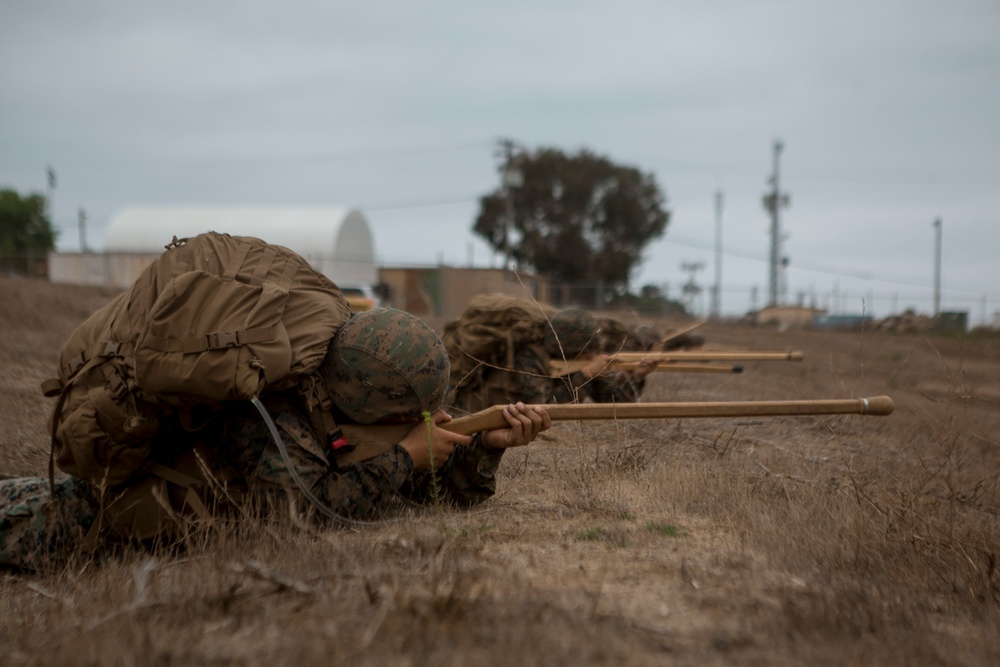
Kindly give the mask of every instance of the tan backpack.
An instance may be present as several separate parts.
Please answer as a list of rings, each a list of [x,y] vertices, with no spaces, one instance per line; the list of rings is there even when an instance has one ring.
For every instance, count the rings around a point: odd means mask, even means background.
[[[153,468],[152,444],[163,417],[173,415],[195,427],[200,412],[230,401],[256,398],[268,391],[298,388],[317,425],[330,427],[329,400],[315,374],[335,333],[350,318],[351,310],[335,284],[290,250],[255,238],[209,233],[189,239],[176,238],[127,290],[91,316],[73,334],[60,353],[58,378],[43,383],[43,392],[59,398],[50,420],[53,459],[61,470],[107,488],[122,484]]]
[[[504,386],[494,386],[489,392],[484,385],[488,376],[490,385],[502,385],[513,377],[508,373],[497,373],[496,370],[513,369],[515,353],[522,347],[532,346],[543,362],[548,363],[548,356],[542,347],[549,317],[555,312],[551,307],[532,301],[499,294],[489,294],[474,297],[458,319],[446,325],[442,339],[449,354],[450,368],[451,407],[466,411],[476,411],[494,403],[497,397],[511,393]]]

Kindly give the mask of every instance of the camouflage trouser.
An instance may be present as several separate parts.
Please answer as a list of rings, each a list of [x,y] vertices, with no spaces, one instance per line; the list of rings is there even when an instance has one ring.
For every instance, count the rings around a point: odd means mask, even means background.
[[[55,479],[54,493],[56,500],[52,499],[48,478],[0,478],[0,565],[12,566],[32,570],[61,564],[80,548],[99,511],[99,503],[89,483],[74,477],[59,474]]]

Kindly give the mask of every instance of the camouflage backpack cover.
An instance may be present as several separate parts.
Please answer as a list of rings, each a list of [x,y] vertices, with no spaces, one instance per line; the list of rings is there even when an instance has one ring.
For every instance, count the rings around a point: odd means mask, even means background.
[[[515,354],[523,347],[531,347],[545,364],[550,359],[543,346],[551,315],[555,312],[551,307],[532,301],[499,294],[474,296],[458,319],[446,325],[442,339],[448,352],[450,367],[450,390],[449,402],[451,406],[470,412],[482,409],[502,399],[471,399],[475,395],[481,393],[488,378],[499,392],[489,392],[497,397],[505,394],[501,385],[510,380],[515,363]]]
[[[308,411],[322,424],[331,402],[316,373],[336,332],[351,317],[351,310],[336,285],[291,250],[254,238],[208,233],[189,239],[175,239],[129,288],[87,319],[67,341],[59,357],[59,377],[41,385],[47,396],[59,396],[50,420],[53,460],[61,470],[106,488],[128,481],[151,468],[153,440],[165,415],[176,415],[183,421],[197,420],[198,410],[235,400],[251,400],[271,390],[299,389]]]

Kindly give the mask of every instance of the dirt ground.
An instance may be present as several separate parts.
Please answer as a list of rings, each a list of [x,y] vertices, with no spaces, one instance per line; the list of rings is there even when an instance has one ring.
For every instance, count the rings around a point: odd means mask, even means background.
[[[656,373],[647,384],[643,402],[817,399],[891,395],[896,410],[886,418],[860,415],[561,422],[534,445],[505,455],[495,499],[471,511],[408,508],[379,526],[349,530],[249,519],[193,535],[177,550],[126,549],[38,574],[0,573],[0,662],[12,665],[238,665],[248,664],[457,665],[1000,665],[1000,439],[1000,338],[790,330],[709,323],[699,329],[708,349],[801,350],[802,362],[747,361],[741,374]],[[109,291],[0,277],[0,473],[44,476],[49,463],[45,422],[54,404],[38,388],[54,372],[58,350],[75,326],[114,295]],[[681,323],[653,322],[665,331]]]

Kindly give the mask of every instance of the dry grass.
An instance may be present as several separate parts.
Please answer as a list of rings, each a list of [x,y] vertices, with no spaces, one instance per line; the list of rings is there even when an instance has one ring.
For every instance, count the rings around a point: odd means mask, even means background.
[[[805,362],[747,362],[743,375],[654,375],[643,400],[730,400],[893,396],[897,411],[890,417],[747,418],[559,424],[538,444],[506,456],[496,499],[470,512],[405,511],[379,528],[311,530],[254,518],[192,534],[179,548],[150,552],[129,549],[36,574],[7,573],[0,581],[4,665],[239,664],[478,665],[628,664],[632,665],[999,664],[1000,445],[1000,341],[861,333],[795,332],[707,325],[700,330],[713,347],[804,350]],[[38,383],[52,373],[58,348],[75,325],[111,295],[93,290],[2,279],[0,471],[42,475],[47,461],[45,422],[52,405],[37,392]]]

